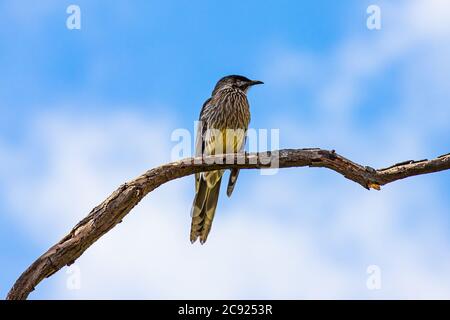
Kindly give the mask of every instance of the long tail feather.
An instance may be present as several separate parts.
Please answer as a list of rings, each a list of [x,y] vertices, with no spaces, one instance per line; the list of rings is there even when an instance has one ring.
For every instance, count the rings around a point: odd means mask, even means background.
[[[221,179],[220,177],[212,187],[208,187],[208,183],[200,176],[198,190],[194,199],[193,205],[191,213],[192,219],[191,225],[190,240],[193,244],[199,237],[202,245],[206,240],[210,231],[215,212],[217,205],[219,192],[220,192]]]
[[[209,232],[210,232],[216,209],[217,206],[219,193],[220,193],[221,179],[219,179],[215,186],[210,190],[204,208],[205,216],[202,229],[200,236],[200,240],[201,244],[205,243],[207,239]]]

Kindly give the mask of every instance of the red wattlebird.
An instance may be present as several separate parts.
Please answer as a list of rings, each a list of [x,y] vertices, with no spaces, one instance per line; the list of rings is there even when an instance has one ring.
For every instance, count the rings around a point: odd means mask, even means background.
[[[210,98],[205,101],[200,113],[196,144],[196,156],[241,152],[245,145],[246,132],[250,121],[250,110],[246,94],[251,86],[264,83],[260,81],[251,80],[245,77],[236,75],[231,75],[222,78],[217,83]],[[212,171],[195,174],[195,196],[191,212],[192,219],[190,237],[193,244],[199,237],[202,244],[206,241],[211,228],[217,204],[222,176],[224,170]],[[231,169],[226,195],[231,196],[239,173],[239,169]]]

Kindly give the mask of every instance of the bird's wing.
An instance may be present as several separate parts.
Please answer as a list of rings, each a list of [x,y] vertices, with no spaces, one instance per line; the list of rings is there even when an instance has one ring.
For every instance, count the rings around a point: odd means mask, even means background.
[[[195,176],[196,192],[192,207],[191,214],[192,219],[190,237],[191,242],[195,242],[199,237],[202,245],[206,240],[210,231],[216,208],[220,189],[221,178],[224,170],[218,170],[197,174]],[[210,103],[211,99],[208,99],[204,104],[200,116],[200,122],[197,129],[196,146],[196,156],[215,154],[217,148],[216,144],[217,140],[215,136],[212,132],[208,132],[206,123],[202,123],[202,116],[206,106]]]
[[[211,99],[212,98],[208,98],[205,102],[202,107],[199,118],[199,122],[197,130],[196,137],[195,156],[197,157],[202,156],[205,149],[205,145],[204,136],[207,129],[207,128],[206,124],[202,122],[202,115],[206,106],[210,103]],[[195,176],[195,182],[196,192],[200,191],[199,190],[199,182],[201,173],[196,173]]]

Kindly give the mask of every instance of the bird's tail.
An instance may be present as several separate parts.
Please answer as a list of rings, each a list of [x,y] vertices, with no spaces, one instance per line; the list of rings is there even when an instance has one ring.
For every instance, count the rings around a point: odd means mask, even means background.
[[[209,234],[217,205],[221,182],[221,175],[214,178],[216,179],[210,179],[210,176],[220,174],[215,171],[200,175],[198,183],[199,183],[193,203],[191,214],[192,218],[191,226],[190,239],[191,243],[194,243],[199,237],[201,244],[205,243]]]
[[[239,169],[232,169],[230,173],[230,175],[227,190],[227,196],[230,197],[231,197],[233,191],[239,174]]]

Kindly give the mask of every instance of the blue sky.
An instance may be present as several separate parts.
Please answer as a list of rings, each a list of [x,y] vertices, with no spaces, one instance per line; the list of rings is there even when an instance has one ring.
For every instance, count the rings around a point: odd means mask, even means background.
[[[38,256],[58,240],[120,184],[154,166],[171,160],[171,133],[178,128],[192,129],[202,104],[219,78],[227,74],[241,74],[266,82],[249,93],[253,128],[280,129],[280,147],[318,147],[334,149],[355,161],[378,168],[409,159],[431,158],[450,151],[450,95],[448,88],[450,69],[450,5],[445,1],[234,1],[115,1],[4,1],[0,1],[0,267],[0,295],[4,296],[19,274]],[[367,191],[328,170],[302,168],[283,170],[272,176],[261,176],[258,171],[243,171],[232,199],[221,196],[212,232],[205,246],[191,245],[188,240],[190,207],[193,195],[192,177],[174,181],[150,194],[121,224],[89,249],[76,263],[82,284],[76,291],[67,286],[72,270],[66,268],[38,286],[29,298],[345,298],[450,298],[450,216],[449,172],[412,178],[384,187],[381,192]],[[381,7],[382,29],[375,31],[366,29],[366,8],[372,3]],[[81,7],[81,30],[66,29],[67,7],[72,3]],[[378,290],[367,290],[367,266],[379,265],[383,286]]]

